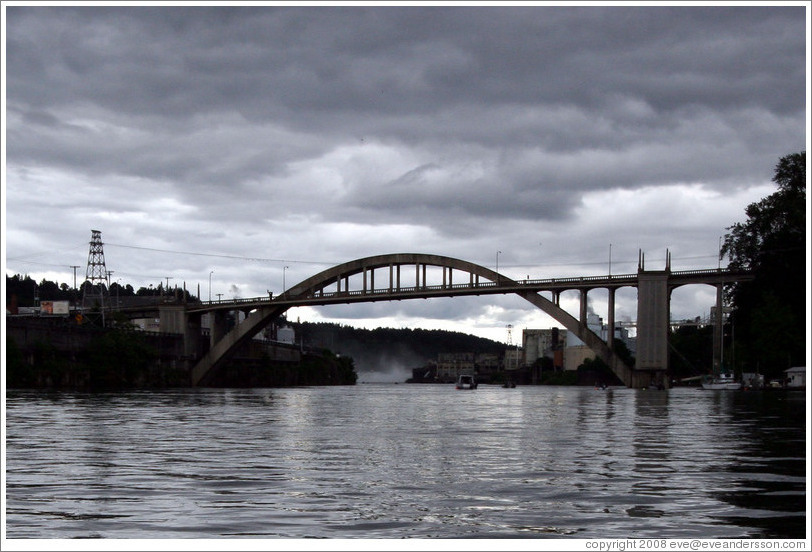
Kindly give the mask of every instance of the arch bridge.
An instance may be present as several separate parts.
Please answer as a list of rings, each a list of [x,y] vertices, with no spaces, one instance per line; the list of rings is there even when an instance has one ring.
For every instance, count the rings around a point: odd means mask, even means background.
[[[192,385],[207,385],[219,369],[235,352],[275,319],[292,307],[443,297],[515,293],[548,314],[595,352],[628,387],[643,387],[653,384],[667,385],[667,345],[670,293],[674,288],[688,284],[706,284],[717,286],[717,313],[720,318],[723,285],[751,278],[748,273],[717,269],[671,272],[669,258],[664,271],[644,271],[642,254],[636,274],[532,280],[515,280],[486,267],[462,260],[438,255],[401,253],[368,257],[337,265],[302,281],[275,297],[264,297],[160,306],[161,330],[185,333],[187,358],[193,363],[191,371]],[[587,327],[587,294],[591,289],[606,288],[609,292],[608,326],[614,328],[614,300],[616,290],[623,287],[638,287],[638,342],[636,366],[632,368],[614,353],[612,330],[605,342]],[[578,319],[562,309],[559,303],[560,293],[571,290],[580,291],[580,311]],[[210,348],[203,356],[197,354],[202,314],[211,313]],[[245,320],[229,331],[225,331],[225,317],[230,310],[246,312]],[[543,297],[542,292],[551,293],[551,298]]]

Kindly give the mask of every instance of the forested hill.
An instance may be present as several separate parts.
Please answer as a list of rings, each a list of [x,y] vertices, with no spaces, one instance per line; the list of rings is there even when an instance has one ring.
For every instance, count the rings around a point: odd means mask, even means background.
[[[297,343],[301,338],[305,346],[326,348],[340,355],[353,357],[361,381],[365,373],[390,374],[398,375],[393,379],[401,381],[410,376],[412,368],[423,366],[430,360],[436,360],[439,353],[459,353],[466,352],[503,354],[506,347],[504,343],[463,333],[440,330],[380,328],[372,330],[362,329],[331,323],[288,322],[295,331]]]

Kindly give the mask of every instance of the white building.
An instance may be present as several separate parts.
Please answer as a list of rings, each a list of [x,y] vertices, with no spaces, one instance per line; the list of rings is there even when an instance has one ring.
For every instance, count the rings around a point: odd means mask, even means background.
[[[784,371],[786,374],[787,387],[794,388],[802,388],[806,386],[805,380],[806,378],[806,367],[794,367]]]
[[[602,318],[598,315],[590,312],[587,316],[587,327],[605,342],[608,341],[609,329],[608,325],[604,323]],[[629,330],[616,322],[613,334],[613,339],[622,341],[633,355],[636,353],[636,338],[629,335]],[[569,334],[567,341],[567,347],[582,347],[586,345],[574,334]]]
[[[603,326],[601,317],[594,313],[589,313],[587,316],[587,328],[605,340],[605,336],[603,330]],[[576,347],[586,345],[574,334],[571,333],[567,335],[566,347]]]
[[[553,340],[557,332],[558,343],[562,348],[568,343],[569,339],[567,330],[555,328],[553,329],[524,329],[522,336],[522,346],[524,353],[524,364],[529,366],[539,359],[545,357],[554,358]]]
[[[292,327],[288,326],[282,326],[277,331],[277,341],[281,343],[290,344],[295,344],[295,331]]]

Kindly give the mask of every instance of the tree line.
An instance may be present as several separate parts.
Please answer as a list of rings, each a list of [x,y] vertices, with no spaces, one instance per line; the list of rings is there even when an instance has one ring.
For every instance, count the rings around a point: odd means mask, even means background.
[[[78,289],[72,287],[65,283],[54,282],[43,278],[39,283],[27,275],[16,274],[12,276],[6,275],[6,304],[11,305],[13,300],[19,307],[36,307],[40,301],[68,301],[75,303],[80,301],[86,288],[92,284],[86,280]],[[108,287],[102,283],[102,287],[109,297],[138,297],[159,296],[176,293],[174,288],[166,288],[160,283],[156,286],[141,287],[136,291],[132,285],[114,282]],[[187,291],[185,291],[187,300],[196,300],[196,298]]]
[[[806,222],[806,157],[804,151],[782,157],[775,167],[773,181],[778,187],[777,191],[765,198],[748,206],[745,211],[747,219],[728,228],[721,254],[729,255],[729,267],[733,269],[750,269],[755,277],[752,281],[732,284],[727,288],[728,302],[732,309],[726,329],[726,343],[725,358],[733,358],[740,372],[759,372],[770,377],[781,377],[786,368],[805,365],[808,332],[806,267],[807,263]]]

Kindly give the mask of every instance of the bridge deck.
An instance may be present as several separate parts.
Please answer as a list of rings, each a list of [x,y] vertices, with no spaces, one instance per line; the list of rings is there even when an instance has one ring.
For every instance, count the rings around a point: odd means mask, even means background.
[[[512,281],[507,279],[505,283],[490,281],[399,287],[386,286],[378,288],[334,291],[329,292],[322,289],[307,294],[293,296],[287,292],[275,297],[261,297],[225,300],[205,301],[188,305],[187,311],[191,313],[233,309],[247,310],[266,306],[284,306],[325,305],[358,302],[368,302],[420,298],[466,296],[531,292],[544,292],[559,293],[573,289],[586,290],[605,288],[635,287],[638,283],[638,274],[615,275],[527,280]],[[749,279],[747,274],[721,269],[710,269],[673,272],[669,273],[669,284],[671,288],[691,284],[703,284],[716,285]]]

